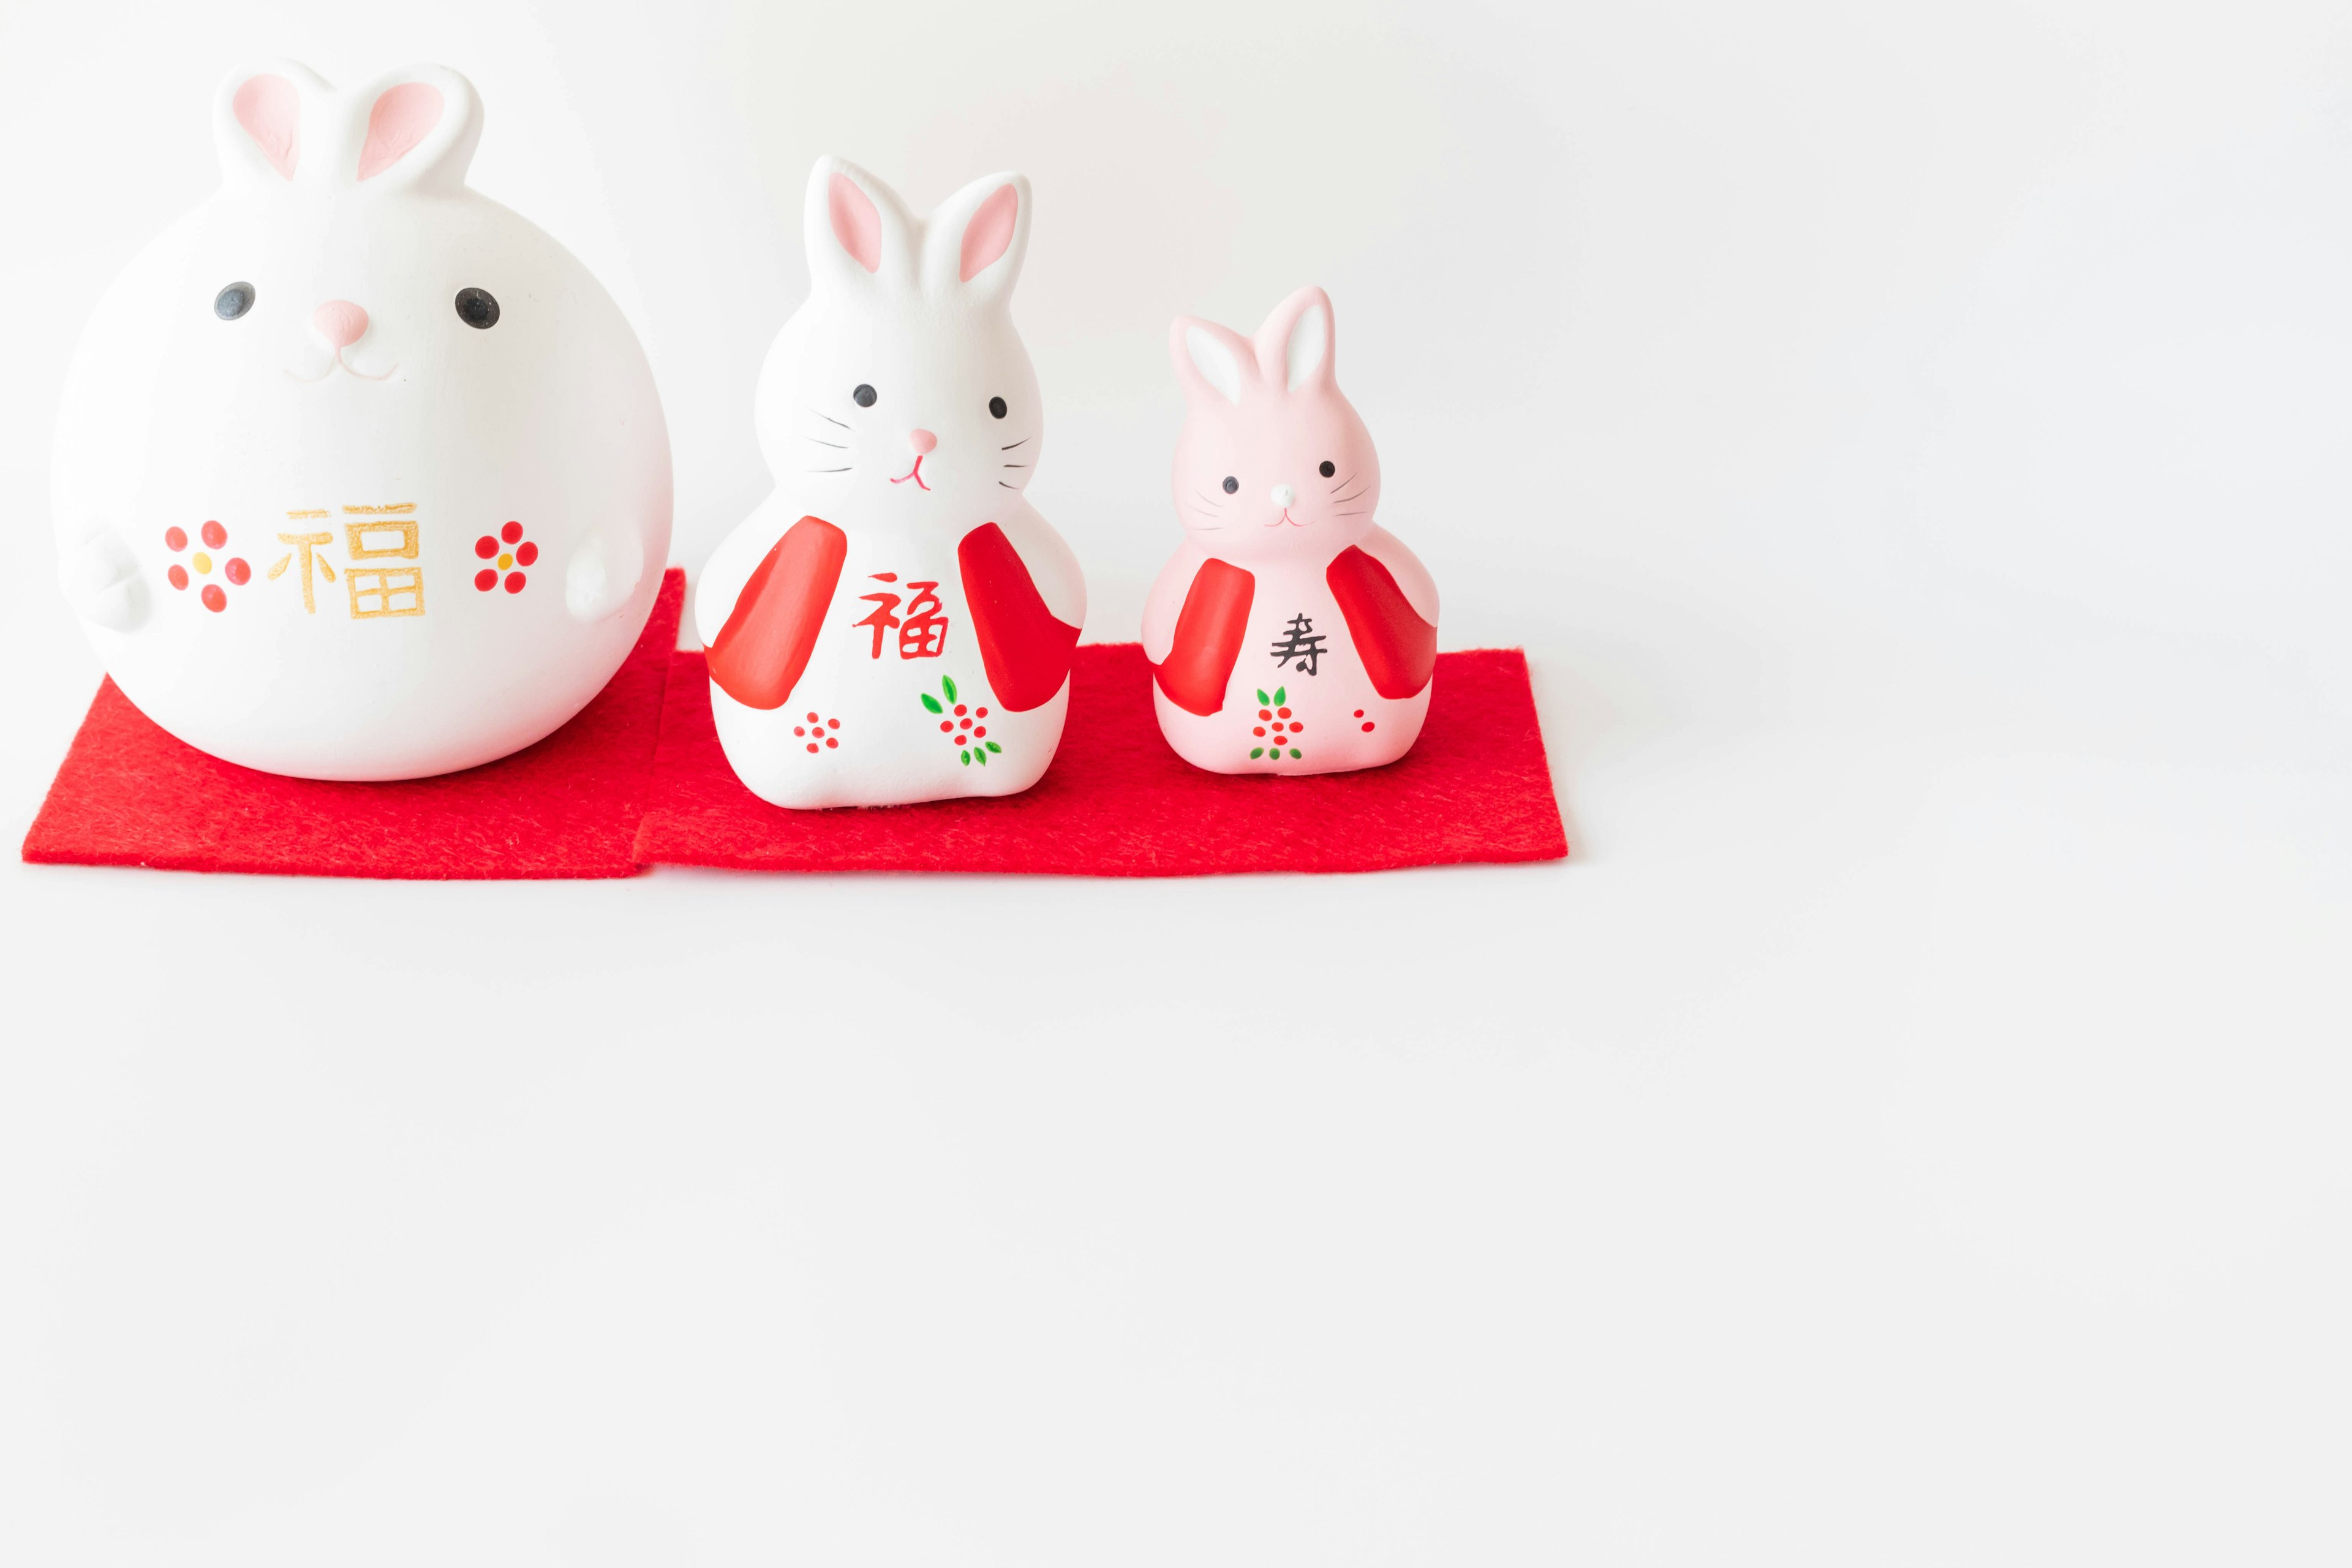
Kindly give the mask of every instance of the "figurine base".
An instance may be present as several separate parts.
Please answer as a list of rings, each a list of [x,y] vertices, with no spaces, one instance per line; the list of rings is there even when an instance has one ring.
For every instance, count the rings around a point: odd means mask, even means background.
[[[1154,718],[1151,677],[1139,644],[1080,646],[1071,677],[1068,724],[1054,763],[1033,788],[1009,798],[820,811],[787,811],[756,798],[730,770],[713,726],[703,655],[678,653],[668,683],[652,798],[638,834],[637,855],[647,863],[777,871],[911,870],[1109,876],[1175,876],[1273,871],[1360,872],[1423,865],[1556,859],[1568,853],[1521,652],[1492,649],[1439,655],[1425,727],[1405,758],[1383,767],[1310,776],[1233,777],[1195,769],[1170,750]]]
[[[553,734],[518,753],[467,771],[427,779],[384,783],[323,782],[264,773],[210,757],[162,731],[108,681],[102,684],[21,850],[26,861],[272,874],[415,879],[504,879],[627,877],[639,869],[633,848],[684,598],[683,572],[667,572],[646,626],[621,668],[588,706]]]

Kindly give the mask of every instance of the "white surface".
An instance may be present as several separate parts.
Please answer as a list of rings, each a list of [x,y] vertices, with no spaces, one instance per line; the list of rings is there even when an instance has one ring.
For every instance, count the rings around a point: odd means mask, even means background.
[[[1178,406],[1162,334],[1180,310],[1244,322],[1312,279],[1344,312],[1341,376],[1381,446],[1386,510],[1445,589],[1444,645],[1525,644],[1578,857],[1554,868],[1143,884],[655,875],[593,886],[388,886],[1,868],[9,1031],[0,1053],[0,1558],[35,1564],[2315,1563],[2347,1554],[2347,910],[2352,451],[2352,40],[2341,5],[1746,6],[1185,6],[1181,25],[1105,7],[664,8],[643,23],[474,0],[329,19],[322,6],[6,9],[0,473],[16,564],[0,581],[0,802],[20,835],[97,678],[49,579],[45,447],[66,352],[106,277],[213,180],[204,105],[231,62],[279,49],[348,81],[415,57],[466,69],[488,106],[479,184],[551,229],[606,279],[646,335],[676,436],[681,559],[693,565],[764,488],[748,412],[758,359],[800,290],[799,182],[819,150],[857,158],[924,204],[992,167],[1028,172],[1041,205],[1018,310],[1055,426],[1034,493],[1089,568],[1095,637],[1125,637],[1177,529],[1164,491]],[[280,956],[259,967],[215,961],[231,929]]]

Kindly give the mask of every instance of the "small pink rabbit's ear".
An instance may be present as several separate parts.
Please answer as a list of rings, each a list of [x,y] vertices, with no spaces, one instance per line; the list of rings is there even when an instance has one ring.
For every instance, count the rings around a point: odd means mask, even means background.
[[[1017,280],[1025,254],[1033,202],[1028,180],[1018,174],[1003,173],[973,181],[935,207],[924,224],[923,285],[926,293],[937,299],[958,293],[970,301],[994,302],[1006,299]]]
[[[813,168],[804,205],[804,240],[813,287],[872,287],[876,280],[902,285],[909,279],[908,222],[902,204],[888,186],[856,166],[838,158],[822,157]]]
[[[313,109],[331,97],[331,88],[306,67],[289,61],[271,61],[232,72],[216,90],[214,120],[216,146],[226,182],[239,189],[282,188],[295,179],[308,151],[303,123]]]
[[[1286,298],[1270,314],[1257,334],[1253,346],[1255,361],[1266,384],[1294,393],[1305,390],[1327,391],[1335,386],[1332,310],[1328,295],[1319,287],[1308,286]]]
[[[1195,318],[1179,317],[1171,325],[1171,352],[1179,382],[1190,404],[1236,405],[1242,401],[1245,378],[1255,374],[1250,343],[1228,329]]]

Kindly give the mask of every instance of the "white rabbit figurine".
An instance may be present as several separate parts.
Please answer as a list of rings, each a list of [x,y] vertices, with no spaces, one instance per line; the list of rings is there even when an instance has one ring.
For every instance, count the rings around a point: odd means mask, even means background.
[[[133,703],[172,734],[215,756],[275,773],[331,779],[398,779],[461,770],[531,744],[585,706],[620,666],[648,617],[667,552],[673,493],[666,426],[646,362],[625,318],[588,271],[553,238],[464,184],[482,120],[474,88],[454,70],[413,67],[349,94],[289,61],[236,72],[218,89],[214,118],[224,186],[134,259],[100,302],[79,344],[60,406],[52,475],[61,584],[110,675]]]
[[[1253,340],[1211,322],[1181,317],[1171,326],[1171,352],[1188,407],[1172,471],[1174,500],[1187,539],[1157,580],[1144,607],[1142,646],[1154,671],[1155,710],[1165,738],[1184,760],[1211,772],[1307,774],[1381,766],[1402,757],[1418,738],[1428,710],[1436,654],[1437,589],[1408,547],[1374,521],[1381,487],[1378,458],[1365,425],[1335,383],[1332,306],[1322,289],[1309,286],[1278,304]]]
[[[1024,791],[1044,773],[1062,738],[1072,657],[1087,601],[1075,555],[1023,494],[1037,463],[1044,431],[1037,383],[1008,310],[1032,223],[1029,182],[1009,173],[975,181],[919,221],[887,185],[850,163],[826,157],[814,165],[804,206],[811,295],[779,334],[760,377],[754,420],[778,489],[712,555],[698,590],[695,617],[709,653],[714,725],[730,765],[753,794],[788,808],[887,805]]]

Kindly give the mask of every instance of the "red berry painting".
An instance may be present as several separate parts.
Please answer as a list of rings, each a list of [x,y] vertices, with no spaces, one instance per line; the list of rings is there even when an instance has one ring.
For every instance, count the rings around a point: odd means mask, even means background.
[[[942,677],[941,687],[944,700],[927,692],[919,694],[924,709],[939,718],[939,731],[949,738],[950,743],[959,747],[961,764],[968,766],[975,763],[986,766],[992,754],[1002,755],[1003,748],[997,742],[988,739],[989,707],[959,701],[959,690],[952,678]]]

